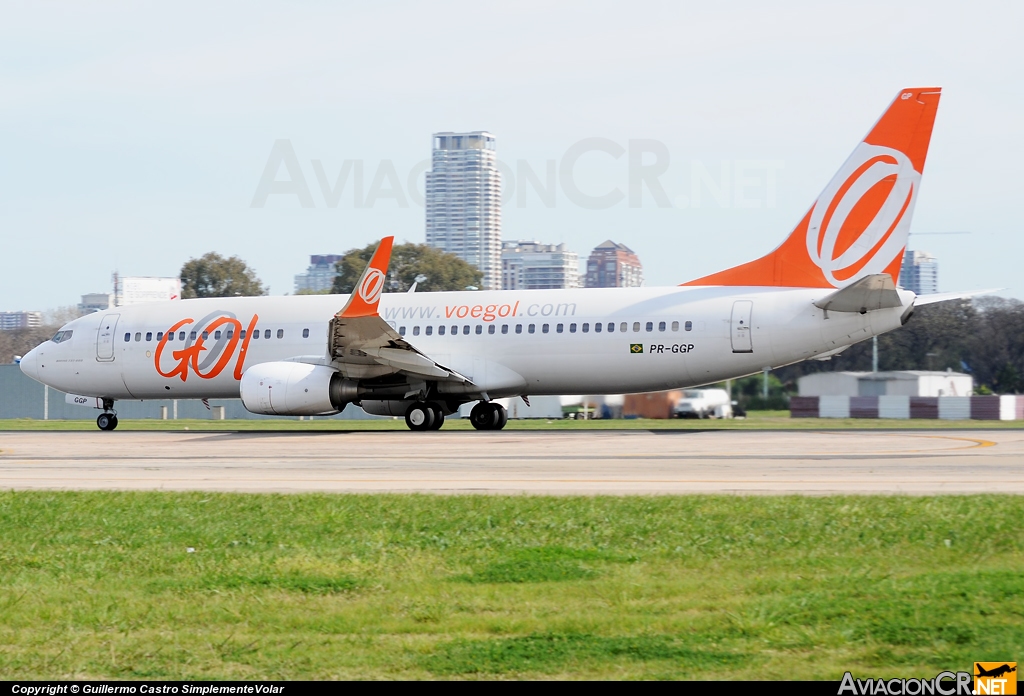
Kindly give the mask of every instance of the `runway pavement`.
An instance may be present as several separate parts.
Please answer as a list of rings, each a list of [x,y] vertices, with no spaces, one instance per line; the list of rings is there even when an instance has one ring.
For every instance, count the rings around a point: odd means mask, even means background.
[[[436,432],[0,432],[0,489],[237,491],[242,492],[399,492],[567,494],[678,494],[683,493],[804,494],[863,493],[914,494],[1024,493],[1024,430],[871,432],[629,431]]]

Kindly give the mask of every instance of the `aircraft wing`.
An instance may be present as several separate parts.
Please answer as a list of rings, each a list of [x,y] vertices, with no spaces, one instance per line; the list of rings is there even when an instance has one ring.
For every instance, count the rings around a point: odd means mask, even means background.
[[[467,383],[471,380],[451,369],[441,365],[414,347],[378,314],[379,299],[383,293],[394,237],[385,237],[380,243],[346,304],[330,322],[329,337],[329,357],[345,376],[358,379],[398,372],[403,372],[429,378]]]

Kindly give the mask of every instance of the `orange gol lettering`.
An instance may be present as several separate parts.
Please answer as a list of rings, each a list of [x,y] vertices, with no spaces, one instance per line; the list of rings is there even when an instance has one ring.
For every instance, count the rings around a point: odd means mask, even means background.
[[[234,317],[224,316],[219,317],[207,325],[193,345],[172,352],[172,357],[176,362],[173,368],[165,372],[160,365],[164,349],[170,336],[183,327],[193,323],[193,318],[186,318],[173,325],[158,343],[154,355],[154,365],[158,374],[167,378],[179,377],[185,383],[190,369],[200,379],[213,379],[220,375],[231,361],[241,342],[233,373],[234,380],[241,380],[247,348],[259,316],[254,314],[249,325],[244,339],[241,338],[242,323]],[[229,327],[231,336],[214,365],[206,372],[202,371],[199,363],[202,353],[208,349],[205,345],[205,341],[217,328],[225,325]]]

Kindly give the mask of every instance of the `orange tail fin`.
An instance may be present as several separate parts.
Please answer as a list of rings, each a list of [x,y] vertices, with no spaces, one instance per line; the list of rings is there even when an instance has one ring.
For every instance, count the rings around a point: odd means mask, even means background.
[[[364,317],[377,315],[379,301],[384,289],[394,239],[392,235],[381,240],[370,261],[355,287],[347,304],[336,316],[346,318]]]
[[[937,88],[910,88],[901,92],[831,181],[787,239],[771,253],[756,260],[682,285],[763,286],[842,288],[868,275],[887,273],[897,282],[914,206],[923,171],[941,90]]]

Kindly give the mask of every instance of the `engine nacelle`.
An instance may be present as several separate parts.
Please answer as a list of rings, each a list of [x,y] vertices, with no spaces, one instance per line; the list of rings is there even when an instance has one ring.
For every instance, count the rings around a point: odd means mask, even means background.
[[[347,403],[358,398],[358,387],[356,383],[346,379],[338,372],[326,366],[294,362],[270,362],[255,365],[244,371],[240,384],[240,395],[244,406],[250,412],[267,415],[329,415],[343,410]]]

